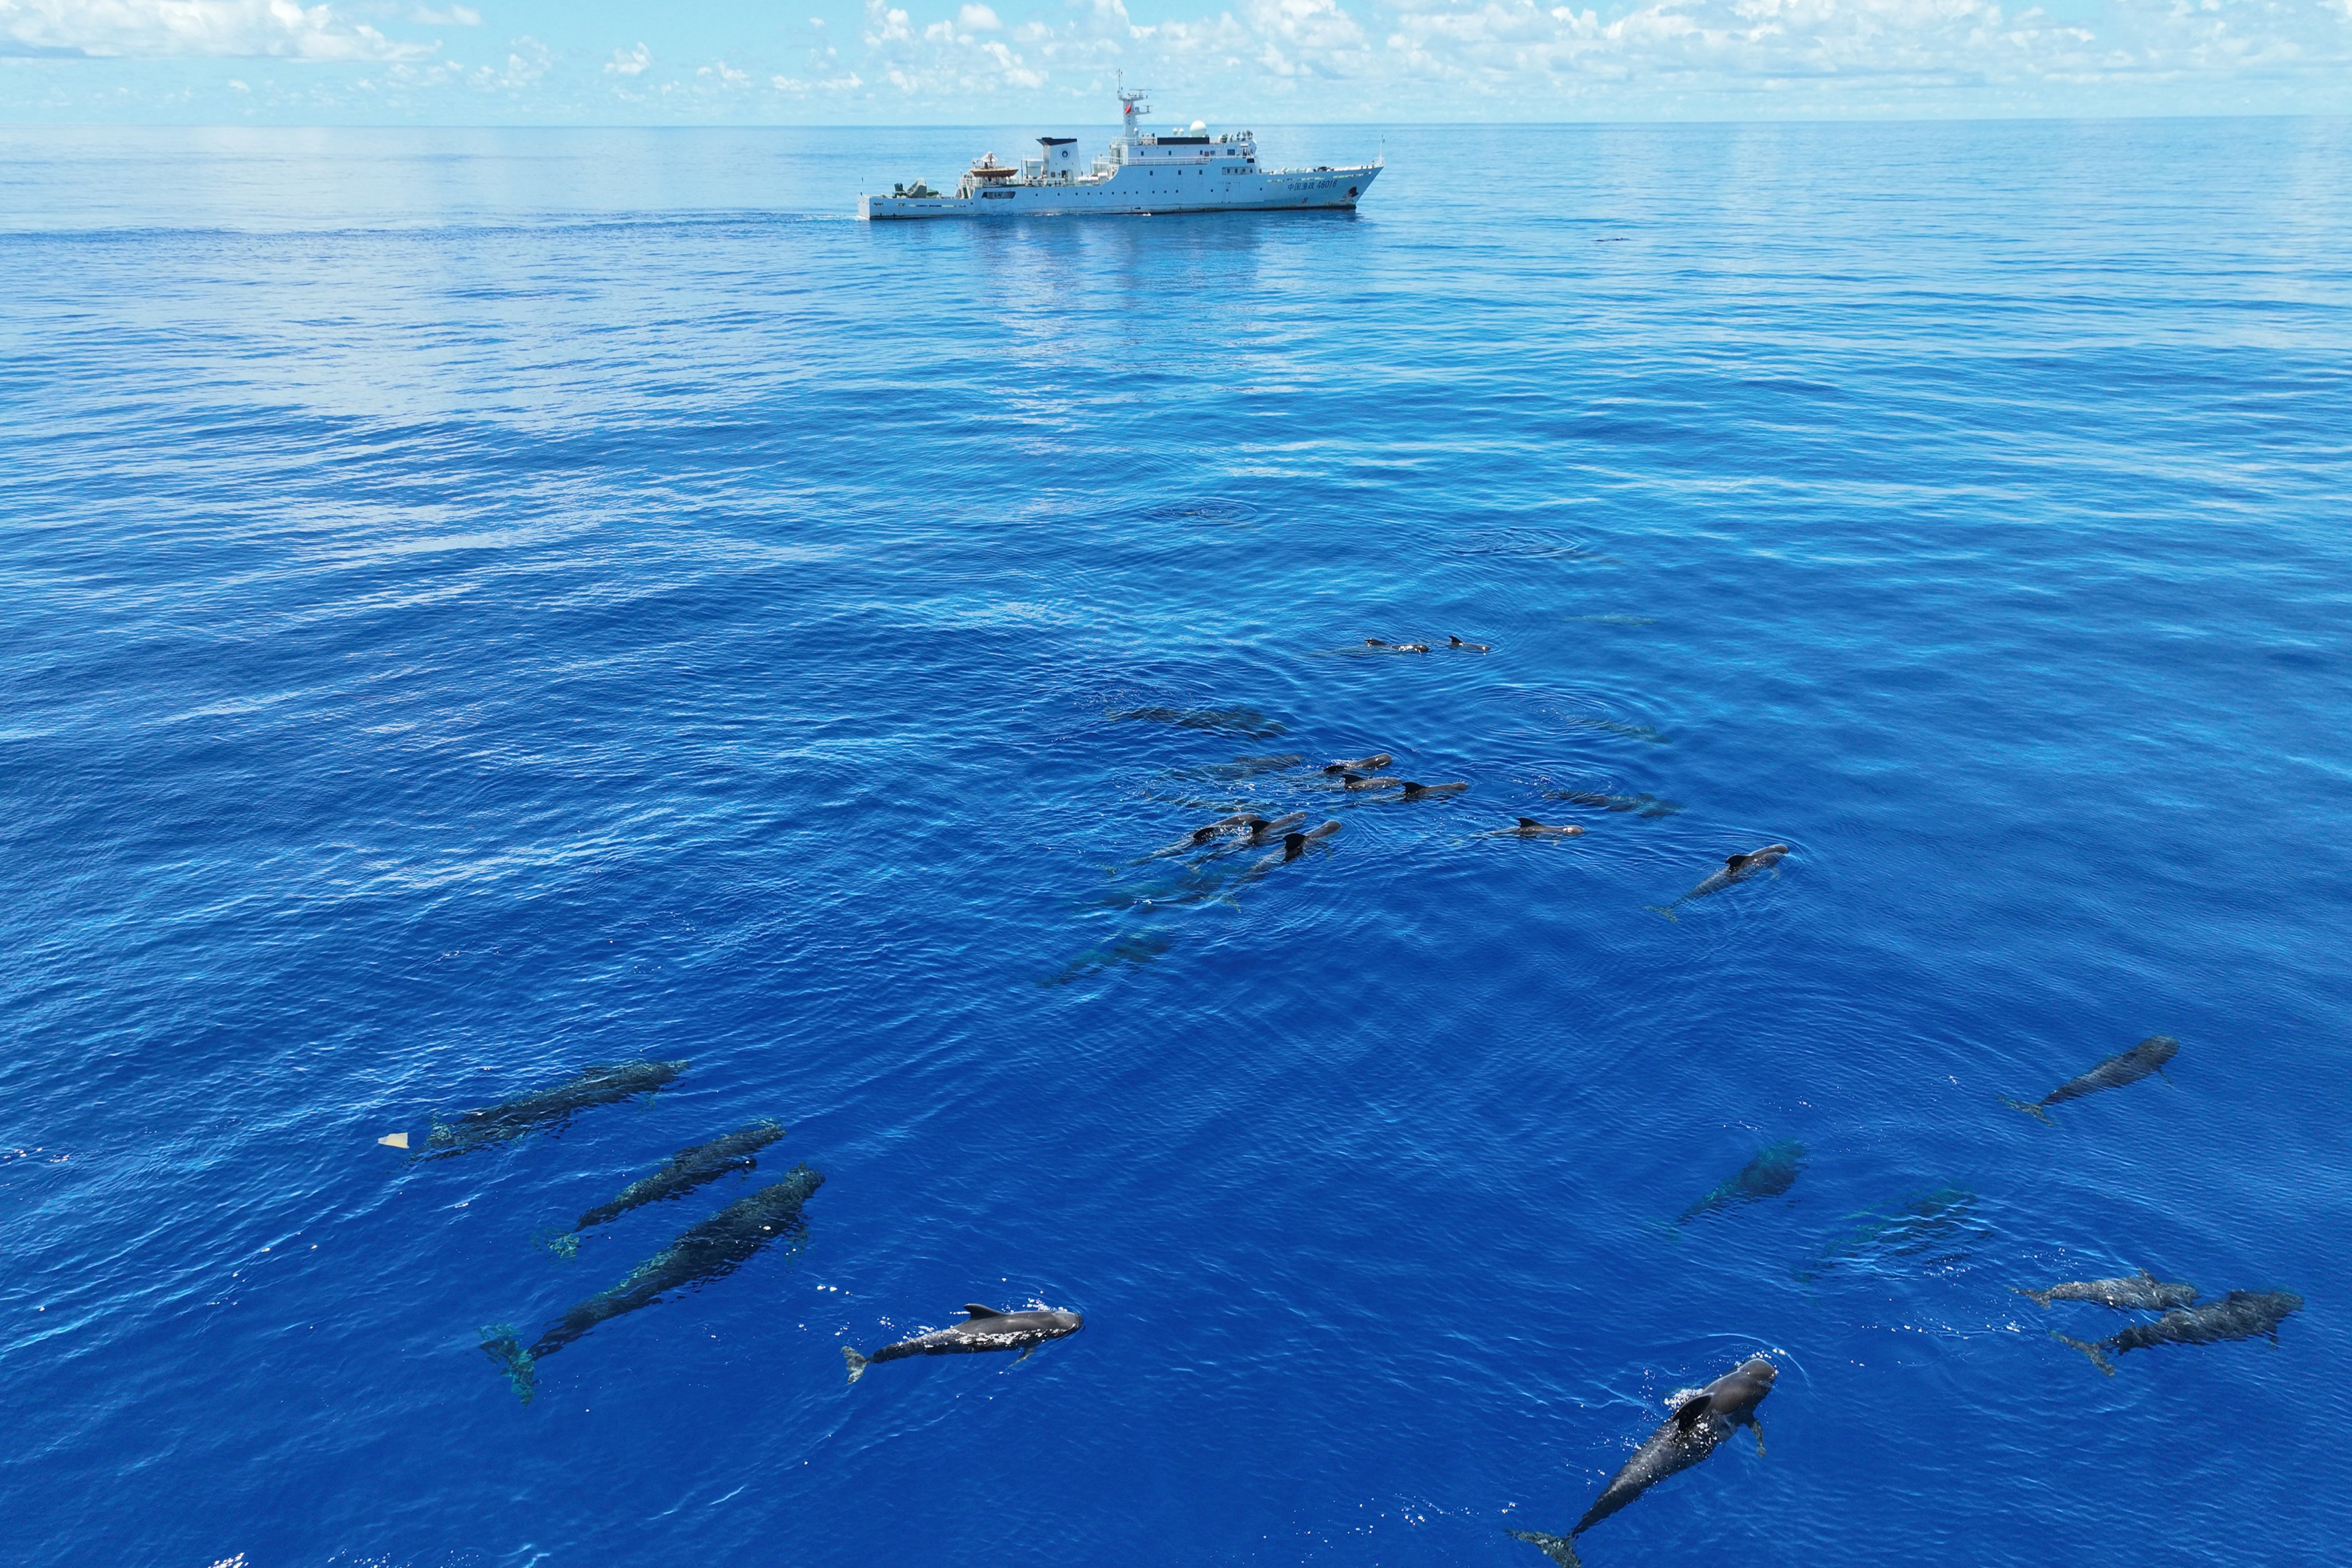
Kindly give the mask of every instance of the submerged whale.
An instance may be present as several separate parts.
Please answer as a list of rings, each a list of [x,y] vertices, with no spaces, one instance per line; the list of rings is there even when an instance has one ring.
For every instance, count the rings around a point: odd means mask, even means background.
[[[2107,1058],[2087,1071],[2062,1084],[2034,1103],[2002,1098],[2002,1104],[2032,1115],[2046,1123],[2052,1123],[2045,1108],[2105,1089],[2121,1087],[2159,1072],[2179,1049],[2179,1039],[2167,1036],[2149,1037],[2127,1051]]]
[[[1587,791],[1549,791],[1549,797],[1614,813],[1634,813],[1646,819],[1657,819],[1679,813],[1685,808],[1679,804],[1645,794],[1620,795]]]
[[[1669,1420],[1662,1424],[1617,1473],[1567,1537],[1513,1530],[1507,1533],[1535,1545],[1564,1568],[1578,1568],[1572,1538],[1629,1505],[1654,1484],[1702,1462],[1741,1426],[1754,1432],[1760,1455],[1765,1447],[1756,1409],[1772,1389],[1778,1370],[1770,1361],[1758,1356],[1701,1389],[1681,1398]]]
[[[684,1060],[670,1062],[640,1061],[588,1067],[574,1079],[491,1106],[467,1110],[446,1122],[436,1118],[426,1142],[429,1152],[417,1156],[427,1160],[450,1157],[520,1137],[535,1128],[560,1129],[579,1110],[655,1092],[676,1079],[689,1064]]]
[[[1286,732],[1283,724],[1255,710],[1240,706],[1224,710],[1181,710],[1165,707],[1149,707],[1108,713],[1109,719],[1152,721],[1197,730],[1237,733],[1252,738],[1270,738]]]
[[[2046,1309],[2055,1300],[2095,1302],[2119,1310],[2162,1310],[2193,1305],[2200,1294],[2198,1288],[2191,1284],[2161,1282],[2144,1268],[2136,1276],[2056,1284],[2042,1290],[2021,1289],[2015,1290]]]
[[[868,1357],[847,1346],[842,1347],[850,1384],[858,1382],[868,1365],[912,1356],[1020,1351],[1016,1363],[1026,1360],[1038,1345],[1078,1331],[1085,1324],[1080,1313],[1056,1310],[1033,1310],[1008,1312],[970,1302],[963,1307],[967,1321],[883,1347]]]
[[[2200,1344],[2267,1336],[2276,1344],[2278,1324],[2305,1305],[2303,1296],[2288,1291],[2251,1292],[2232,1289],[2221,1300],[2200,1307],[2172,1309],[2155,1321],[2134,1323],[2105,1340],[2094,1344],[2053,1331],[2053,1337],[2085,1354],[2107,1376],[2115,1373],[2106,1354],[2164,1344]]]
[[[1808,1151],[1801,1142],[1789,1141],[1773,1143],[1757,1153],[1738,1173],[1694,1203],[1675,1222],[1678,1226],[1717,1208],[1765,1199],[1789,1191],[1800,1174]]]
[[[1809,1284],[1822,1273],[1847,1266],[1876,1268],[1892,1259],[1917,1259],[1928,1264],[1956,1260],[1992,1233],[1976,1214],[1977,1194],[1948,1185],[1907,1196],[1888,1214],[1871,1212],[1851,1216],[1863,1222],[1842,1237],[1826,1243],[1806,1265],[1792,1269],[1792,1279]]]
[[[803,1205],[824,1182],[823,1175],[804,1164],[796,1166],[780,1181],[755,1191],[679,1235],[669,1247],[640,1265],[618,1284],[579,1303],[548,1324],[527,1351],[511,1327],[501,1324],[484,1328],[483,1350],[501,1367],[525,1404],[534,1396],[536,1363],[609,1320],[651,1304],[667,1294],[729,1275],[774,1240],[805,1237]]]
[[[1324,766],[1321,771],[1327,775],[1353,774],[1368,775],[1393,762],[1391,754],[1382,752],[1361,758],[1334,762]]]
[[[1466,791],[1470,786],[1465,781],[1435,784],[1425,784],[1413,781],[1404,781],[1400,799],[1409,802],[1436,796],[1456,794]]]
[[[1429,651],[1429,645],[1423,643],[1391,643],[1376,638],[1365,638],[1365,645],[1370,648],[1403,653],[1425,653]]]
[[[1724,866],[1667,906],[1649,906],[1653,910],[1675,921],[1673,910],[1682,902],[1713,894],[1761,871],[1774,868],[1790,851],[1790,846],[1775,843],[1755,851],[1727,857]]]
[[[756,1169],[756,1152],[782,1137],[786,1130],[774,1120],[761,1120],[711,1141],[677,1152],[655,1172],[624,1188],[613,1200],[584,1212],[570,1230],[540,1238],[548,1249],[564,1257],[576,1256],[579,1234],[646,1205],[680,1197],[730,1173]]]

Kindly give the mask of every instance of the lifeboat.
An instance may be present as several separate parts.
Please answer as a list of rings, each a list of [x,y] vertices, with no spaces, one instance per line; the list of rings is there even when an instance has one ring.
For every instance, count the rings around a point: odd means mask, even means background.
[[[1004,181],[1013,179],[1019,171],[1014,167],[998,164],[991,151],[971,167],[969,173],[974,179],[982,181]]]

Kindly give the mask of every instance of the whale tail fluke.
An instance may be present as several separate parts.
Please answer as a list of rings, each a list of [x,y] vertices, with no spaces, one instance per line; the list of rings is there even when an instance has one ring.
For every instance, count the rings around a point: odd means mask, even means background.
[[[1580,1561],[1570,1538],[1540,1532],[1507,1529],[1507,1534],[1535,1546],[1561,1568],[1580,1568]]]
[[[844,1346],[842,1350],[847,1372],[847,1383],[854,1385],[863,1375],[868,1364],[868,1359],[851,1347]]]
[[[2021,1289],[2015,1289],[2014,1292],[2033,1300],[2045,1310],[2049,1309],[2053,1294],[2051,1290],[2034,1290]]]
[[[565,1261],[576,1260],[579,1250],[580,1238],[574,1230],[559,1226],[535,1232],[531,1238],[534,1245],[556,1258]]]
[[[523,1404],[528,1405],[535,1397],[535,1374],[534,1359],[523,1346],[509,1324],[491,1324],[482,1328],[482,1350],[498,1364]]]
[[[2040,1104],[2002,1097],[2000,1102],[2008,1107],[2033,1116],[2046,1125],[2054,1126],[2054,1122]]]
[[[2100,1345],[2085,1342],[2052,1331],[2052,1337],[2084,1353],[2105,1375],[2114,1376],[2115,1371]]]

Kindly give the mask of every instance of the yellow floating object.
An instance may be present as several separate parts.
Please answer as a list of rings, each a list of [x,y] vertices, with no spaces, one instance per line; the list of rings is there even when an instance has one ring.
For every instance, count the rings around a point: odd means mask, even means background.
[[[406,1150],[409,1146],[409,1134],[405,1131],[397,1131],[382,1137],[377,1141],[381,1144]]]

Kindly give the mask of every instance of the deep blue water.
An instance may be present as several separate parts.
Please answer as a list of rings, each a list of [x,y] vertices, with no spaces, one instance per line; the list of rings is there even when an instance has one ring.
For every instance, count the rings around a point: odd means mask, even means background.
[[[1762,1424],[1581,1538],[1587,1563],[2304,1563],[2352,1539],[2339,1370],[2352,1355],[2347,955],[2352,861],[2352,124],[2255,121],[1391,131],[1388,172],[1359,216],[867,227],[846,218],[860,185],[945,174],[1024,132],[0,132],[0,1214],[5,1557],[30,1564],[1542,1564],[1504,1525],[1565,1531],[1680,1389],[1761,1350],[1783,1368]],[[478,1347],[486,1323],[543,1323],[750,1188],[740,1177],[604,1226],[566,1264],[530,1242],[685,1146],[764,1115],[789,1125],[754,1180],[816,1167],[805,1237],[548,1356],[526,1406]],[[2303,1293],[2277,1340],[2129,1352],[2110,1380],[2042,1331],[2111,1334],[2125,1316],[2011,1291],[2146,1267],[2170,1281]],[[609,1061],[688,1058],[672,1089],[463,1159],[411,1162],[374,1140]],[[1037,1355],[841,1364],[971,1301],[1076,1308],[1087,1328]],[[1228,810],[1346,825],[1296,864],[1129,862]],[[2168,1073],[2031,1118],[2007,1108],[2158,1032],[2183,1042]],[[1308,769],[1375,750],[1466,794],[1411,804],[1322,789]],[[1669,1223],[1771,1142],[1810,1152],[1786,1195]],[[1782,873],[1654,915],[1728,854],[1779,841]],[[1307,163],[1366,151],[1370,130],[1264,130],[1269,154]],[[1254,736],[1110,714],[1250,709]],[[1589,829],[1560,844],[1473,837],[1524,814]],[[1941,1189],[1940,1214],[1871,1236],[1866,1215]],[[1361,643],[1454,635],[1493,652],[1375,655]],[[1231,779],[1215,765],[1274,753],[1306,765]]]

